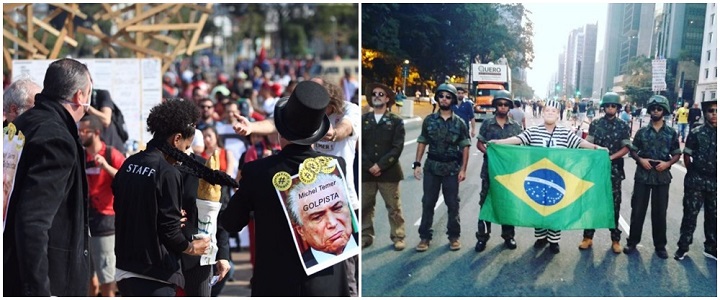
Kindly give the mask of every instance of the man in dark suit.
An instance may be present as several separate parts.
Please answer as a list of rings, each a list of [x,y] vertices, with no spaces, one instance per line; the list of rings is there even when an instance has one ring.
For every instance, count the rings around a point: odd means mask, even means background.
[[[290,97],[279,100],[274,110],[274,119],[282,149],[279,154],[247,163],[243,166],[240,186],[237,192],[231,199],[225,212],[220,215],[220,222],[228,232],[238,232],[248,223],[250,212],[254,212],[255,228],[256,262],[251,281],[252,296],[349,296],[349,291],[344,264],[336,264],[323,270],[308,276],[297,253],[292,230],[288,224],[283,206],[278,196],[276,185],[281,183],[272,179],[278,174],[298,174],[300,164],[307,159],[325,155],[313,150],[310,145],[322,138],[329,129],[330,123],[325,113],[325,109],[329,102],[329,96],[325,88],[321,85],[311,81],[300,82]],[[338,157],[332,157],[339,160],[341,166],[345,166],[345,161]]]
[[[36,95],[35,106],[14,120],[14,124],[25,137],[25,142],[21,157],[17,165],[14,188],[10,196],[3,235],[4,263],[3,291],[5,296],[83,296],[87,294],[90,277],[88,243],[88,184],[85,169],[84,151],[79,139],[76,123],[84,116],[89,107],[92,84],[89,71],[85,65],[73,59],[62,59],[51,63],[46,72],[43,91]]]

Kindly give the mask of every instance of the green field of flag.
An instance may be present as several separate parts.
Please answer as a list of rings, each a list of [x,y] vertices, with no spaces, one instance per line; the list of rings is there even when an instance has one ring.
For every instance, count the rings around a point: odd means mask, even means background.
[[[611,169],[608,151],[601,150],[553,148],[489,144],[487,152],[489,167],[490,189],[485,203],[481,209],[479,218],[493,223],[526,227],[545,228],[557,230],[603,228],[615,228],[614,211],[610,175]]]

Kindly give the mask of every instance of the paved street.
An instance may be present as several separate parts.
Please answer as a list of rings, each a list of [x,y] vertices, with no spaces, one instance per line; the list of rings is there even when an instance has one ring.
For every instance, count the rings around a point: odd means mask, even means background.
[[[250,256],[249,249],[245,248],[238,252],[231,252],[232,259],[234,264],[235,272],[233,277],[235,281],[228,281],[220,295],[222,297],[234,297],[245,296],[249,297],[251,292],[250,285],[250,280],[252,273],[252,267],[250,261]]]
[[[648,210],[641,242],[635,255],[615,254],[610,250],[610,236],[608,230],[597,230],[591,250],[579,251],[577,245],[582,239],[582,231],[564,231],[560,242],[561,252],[555,256],[546,249],[537,250],[532,247],[534,240],[532,228],[516,228],[517,250],[506,250],[499,235],[499,226],[493,224],[493,232],[485,252],[476,253],[474,249],[480,187],[479,175],[482,164],[482,155],[472,142],[467,178],[460,186],[461,251],[449,251],[445,227],[447,220],[447,207],[440,201],[436,207],[433,228],[435,232],[429,251],[417,254],[414,249],[420,239],[417,232],[421,214],[422,181],[414,180],[410,166],[414,158],[421,121],[408,117],[406,124],[406,144],[400,160],[406,178],[400,184],[407,235],[405,251],[392,251],[386,210],[379,195],[376,207],[375,225],[377,236],[374,244],[362,251],[362,296],[717,296],[717,262],[703,257],[702,212],[698,220],[698,225],[689,254],[682,262],[671,258],[677,247],[682,210],[683,180],[686,170],[679,162],[672,169],[673,181],[670,187],[670,201],[667,213],[667,249],[671,256],[668,260],[659,259],[653,252],[650,214]],[[623,182],[623,198],[620,226],[623,232],[621,243],[624,247],[629,229],[630,205],[635,164],[631,158],[625,157],[626,178]],[[430,113],[430,103],[414,103],[414,115],[424,116]],[[528,108],[528,126],[543,122],[538,118],[533,118]],[[633,127],[637,131],[637,121]]]

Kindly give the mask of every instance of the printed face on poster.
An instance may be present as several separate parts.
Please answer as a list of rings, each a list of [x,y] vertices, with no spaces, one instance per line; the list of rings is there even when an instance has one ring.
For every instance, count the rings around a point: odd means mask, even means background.
[[[286,172],[278,172],[273,178],[273,182],[286,214],[288,225],[292,230],[298,256],[304,267],[308,276],[360,253],[357,241],[359,231],[357,218],[348,200],[348,192],[345,178],[340,170],[337,160],[329,157],[323,157],[308,158],[300,165],[298,174],[292,175]]]

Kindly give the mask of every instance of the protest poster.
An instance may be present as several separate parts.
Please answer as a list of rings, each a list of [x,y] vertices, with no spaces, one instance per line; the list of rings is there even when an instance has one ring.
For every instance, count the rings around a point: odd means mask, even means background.
[[[5,227],[5,223],[9,201],[14,187],[15,177],[17,166],[21,156],[25,140],[25,138],[22,132],[18,132],[17,129],[13,123],[9,123],[7,127],[4,128],[3,137],[3,190],[4,194],[3,203],[3,231]]]
[[[298,174],[292,175],[286,172],[277,172],[273,178],[273,183],[286,215],[287,220],[292,232],[298,256],[308,276],[359,254],[358,239],[359,228],[357,218],[348,200],[348,191],[345,178],[341,171],[337,159],[323,156],[307,159],[300,165]]]

